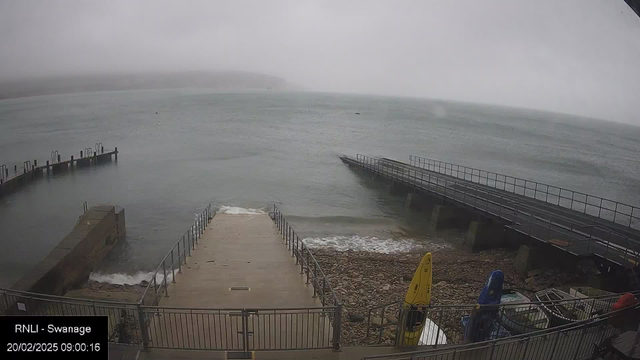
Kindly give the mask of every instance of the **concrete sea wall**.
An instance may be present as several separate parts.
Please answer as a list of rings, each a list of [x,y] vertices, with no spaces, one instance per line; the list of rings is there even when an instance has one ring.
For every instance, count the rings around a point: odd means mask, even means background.
[[[26,275],[13,285],[11,289],[16,290],[55,295],[62,295],[74,287],[86,281],[91,272],[104,258],[117,242],[126,235],[124,209],[113,206],[94,206],[82,215],[73,229],[53,250]]]

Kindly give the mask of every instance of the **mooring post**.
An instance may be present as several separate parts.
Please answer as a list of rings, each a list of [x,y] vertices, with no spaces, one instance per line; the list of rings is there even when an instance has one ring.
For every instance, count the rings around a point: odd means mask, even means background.
[[[61,160],[61,156],[62,155],[58,154],[57,158],[58,164]]]
[[[101,146],[101,154],[104,154],[104,148],[105,147]]]
[[[118,158],[118,149],[119,148],[115,147],[115,159],[117,162]]]
[[[75,156],[71,155],[71,166],[73,166],[74,162],[74,157]]]
[[[14,172],[18,173],[17,172],[17,164],[15,164],[14,167]]]
[[[83,152],[81,149],[80,154],[80,158],[83,158]]]

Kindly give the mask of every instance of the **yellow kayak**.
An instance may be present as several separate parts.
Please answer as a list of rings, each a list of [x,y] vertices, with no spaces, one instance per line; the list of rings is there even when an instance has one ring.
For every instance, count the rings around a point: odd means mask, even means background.
[[[432,254],[429,252],[425,254],[415,272],[408,290],[403,304],[403,308],[407,314],[404,320],[404,345],[417,345],[425,324],[426,314],[426,308],[430,303],[432,280]]]

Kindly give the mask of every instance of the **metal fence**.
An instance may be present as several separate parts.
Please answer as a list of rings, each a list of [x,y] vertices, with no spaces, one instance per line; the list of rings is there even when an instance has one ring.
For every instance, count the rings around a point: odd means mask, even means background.
[[[211,204],[208,204],[206,208],[198,215],[191,226],[164,257],[154,272],[145,289],[138,303],[144,305],[153,305],[158,306],[162,296],[168,297],[168,287],[170,282],[175,284],[176,280],[176,273],[181,273],[183,265],[187,263],[187,258],[191,256],[191,252],[195,250],[195,247],[206,228],[206,226],[215,216],[217,212],[211,210]]]
[[[218,309],[163,307],[157,306],[162,296],[167,296],[170,282],[176,282],[176,273],[180,272],[204,231],[207,224],[216,215],[209,204],[188,230],[165,256],[151,278],[138,303],[126,303],[98,300],[88,300],[0,289],[0,314],[9,315],[21,314],[28,315],[82,315],[105,316],[109,318],[109,342],[143,346],[144,349],[161,348],[237,351],[247,353],[254,350],[340,349],[340,336],[342,309],[327,279],[313,255],[297,237],[282,214],[276,207],[272,217],[280,229],[284,230],[283,239],[301,267],[301,273],[306,274],[307,283],[314,287],[314,296],[320,299],[323,307],[293,308]]]
[[[306,274],[306,284],[312,283],[314,293],[313,298],[318,297],[323,306],[340,306],[339,302],[327,277],[324,273],[310,249],[303,242],[296,233],[278,207],[274,203],[274,210],[272,218],[281,234],[287,248],[295,258],[296,262],[300,267],[300,274]]]
[[[337,307],[258,309],[196,309],[153,307],[144,307],[145,316],[148,320],[149,347],[162,348],[206,350],[210,349],[247,352],[258,350],[294,350],[335,348],[337,344],[335,338],[331,319],[337,310]]]
[[[519,195],[543,201],[559,206],[607,220],[631,228],[640,229],[640,208],[620,202],[535,181],[523,179],[511,176],[464,166],[422,157],[410,155],[409,160],[410,165],[494,188]]]
[[[637,328],[640,304],[633,307],[620,310],[586,320],[550,329],[542,330],[506,338],[489,340],[475,343],[442,347],[388,355],[381,355],[365,357],[365,360],[381,359],[392,360],[445,360],[480,359],[491,360],[506,359],[533,360],[541,359],[550,360],[563,359],[570,360],[583,359],[592,355],[596,349],[596,347],[625,330]]]
[[[296,263],[300,266],[300,274],[306,274],[306,284],[312,284],[313,290],[313,298],[318,297],[323,307],[333,309],[333,311],[327,312],[332,327],[333,341],[332,339],[333,348],[337,350],[340,348],[340,341],[342,314],[342,305],[338,300],[328,278],[324,273],[310,249],[304,243],[289,223],[275,203],[274,209],[271,214],[272,218],[281,234],[287,248],[295,259]]]
[[[133,345],[143,345],[143,337],[140,328],[145,326],[141,322],[142,307],[138,304],[132,304],[101,300],[89,300],[64,297],[5,289],[0,289],[0,314],[9,315],[46,315],[69,316],[79,315],[90,316],[108,316],[108,326],[109,342]]]
[[[422,345],[440,346],[497,339],[524,334],[577,322],[606,314],[612,311],[613,304],[624,294],[620,293],[596,297],[551,301],[539,301],[515,304],[505,303],[491,306],[474,304],[462,305],[428,305],[419,311],[426,328]],[[416,317],[417,310],[408,311],[402,307],[402,300],[373,307],[368,310],[366,339],[373,344],[382,344],[389,341],[383,338],[383,333],[392,334],[393,345],[399,347],[407,346],[404,335],[406,322]]]
[[[637,264],[640,257],[640,242],[607,227],[579,222],[567,216],[563,216],[531,206],[522,205],[508,195],[498,192],[490,192],[466,181],[437,174],[393,160],[373,158],[358,154],[354,163],[376,174],[393,180],[413,188],[429,192],[477,212],[499,219],[507,223],[506,226],[522,234],[529,236],[576,255],[588,255],[593,254],[625,266],[631,266]]]

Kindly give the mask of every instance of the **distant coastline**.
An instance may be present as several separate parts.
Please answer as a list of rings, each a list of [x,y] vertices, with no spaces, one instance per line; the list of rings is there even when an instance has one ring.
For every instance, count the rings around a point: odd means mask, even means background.
[[[182,88],[203,88],[221,90],[248,90],[252,89],[273,90],[303,90],[300,86],[289,83],[284,79],[274,76],[256,73],[232,71],[217,71],[211,72],[197,71],[189,72],[161,73],[95,75],[82,75],[0,81],[0,100],[5,99],[47,95],[103,91],[142,90]]]

